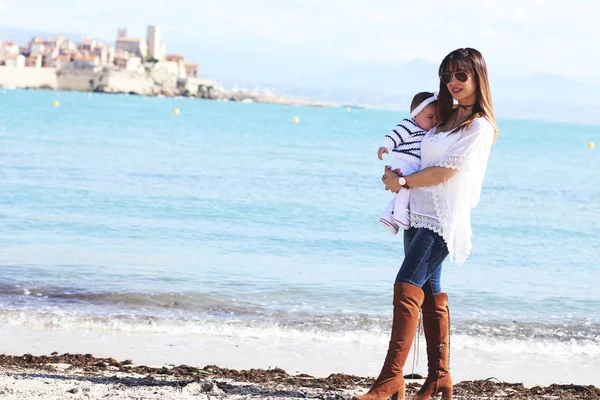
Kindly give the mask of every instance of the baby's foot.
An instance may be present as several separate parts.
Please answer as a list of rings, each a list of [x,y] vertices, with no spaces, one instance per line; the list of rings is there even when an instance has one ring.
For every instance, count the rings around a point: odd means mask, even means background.
[[[391,233],[395,235],[398,233],[399,229],[399,225],[395,222],[393,217],[390,216],[389,218],[383,217],[380,218],[379,223],[386,229]]]
[[[410,219],[408,210],[401,212],[394,212],[393,216],[393,220],[395,224],[399,226],[399,230],[401,228],[405,230],[411,229],[410,228]]]

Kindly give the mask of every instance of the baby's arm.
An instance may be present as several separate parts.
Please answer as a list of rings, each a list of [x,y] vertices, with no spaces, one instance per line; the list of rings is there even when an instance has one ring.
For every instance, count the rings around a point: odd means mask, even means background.
[[[386,147],[383,146],[378,149],[378,158],[379,160],[383,160],[383,154],[389,154],[389,151],[387,147]]]
[[[380,146],[378,150],[378,158],[383,161],[383,154],[388,154],[395,148],[399,145],[405,141],[402,135],[406,132],[410,133],[409,129],[404,125],[407,122],[402,121],[385,136],[380,143]]]

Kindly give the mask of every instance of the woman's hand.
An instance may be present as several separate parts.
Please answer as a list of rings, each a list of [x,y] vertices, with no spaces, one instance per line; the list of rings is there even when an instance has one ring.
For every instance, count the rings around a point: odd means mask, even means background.
[[[385,186],[385,190],[389,190],[395,193],[397,193],[403,188],[398,181],[398,178],[403,175],[400,169],[391,170],[391,166],[385,166],[384,174],[381,179]]]

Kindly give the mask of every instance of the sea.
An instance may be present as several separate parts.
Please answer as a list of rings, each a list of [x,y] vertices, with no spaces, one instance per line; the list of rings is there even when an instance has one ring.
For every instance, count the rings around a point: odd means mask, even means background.
[[[131,358],[128,349],[141,359],[164,344],[161,363],[181,359],[199,365],[211,363],[227,367],[271,367],[276,364],[294,370],[325,375],[336,372],[378,375],[389,338],[393,281],[403,260],[402,235],[393,236],[378,224],[379,214],[392,196],[379,182],[386,162],[376,159],[379,140],[408,113],[397,111],[330,107],[324,108],[72,92],[0,89],[0,329],[1,352],[12,354],[50,351],[51,338],[69,337],[63,348]],[[596,374],[600,367],[600,152],[587,144],[600,141],[600,126],[499,118],[499,137],[492,150],[480,204],[472,211],[473,252],[463,267],[445,261],[441,284],[450,297],[452,373],[466,379],[495,377],[534,384],[560,381],[600,384]],[[414,357],[407,364],[426,374],[424,339],[419,334]],[[194,353],[198,343],[211,343]],[[114,343],[130,343],[117,350]]]

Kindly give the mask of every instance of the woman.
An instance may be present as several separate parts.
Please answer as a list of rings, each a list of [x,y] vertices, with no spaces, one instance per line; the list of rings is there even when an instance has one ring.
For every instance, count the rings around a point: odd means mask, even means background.
[[[405,176],[387,167],[382,180],[386,189],[396,193],[404,188],[411,188],[410,212],[412,228],[404,233],[405,258],[396,278],[394,288],[392,333],[387,355],[380,375],[367,394],[353,398],[359,400],[386,400],[390,395],[404,400],[403,367],[413,341],[421,307],[427,346],[428,377],[414,400],[426,400],[440,392],[445,400],[452,398],[452,380],[449,373],[449,315],[447,294],[441,292],[441,264],[448,255],[460,265],[464,262],[471,250],[470,210],[478,203],[490,149],[497,135],[497,130],[492,104],[486,64],[480,52],[469,47],[453,51],[445,57],[439,68],[440,86],[438,101],[440,124],[426,135],[421,144],[421,171]]]

